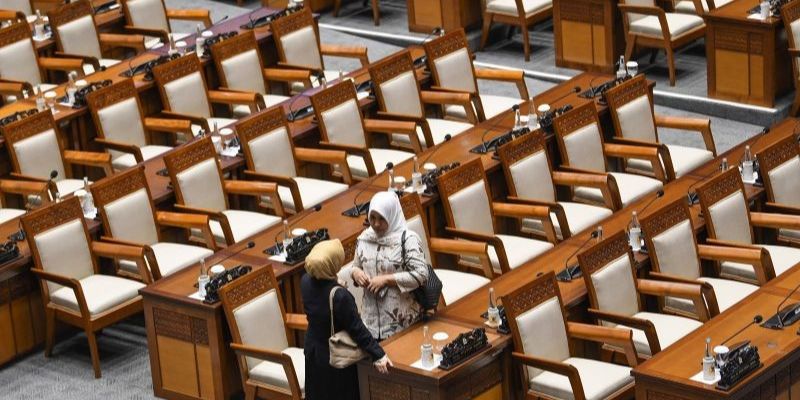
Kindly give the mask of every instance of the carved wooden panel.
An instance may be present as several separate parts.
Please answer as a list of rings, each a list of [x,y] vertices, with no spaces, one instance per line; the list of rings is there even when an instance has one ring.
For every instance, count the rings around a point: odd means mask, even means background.
[[[621,231],[582,252],[578,254],[579,265],[584,273],[590,275],[606,266],[613,261],[629,253],[630,249],[628,243],[628,239],[625,231]]]
[[[333,85],[329,85],[328,88],[318,92],[310,97],[313,107],[317,114],[319,120],[321,120],[320,114],[324,112],[348,101],[349,100],[353,100],[357,101],[357,95],[354,85],[346,81]]]
[[[664,392],[652,390],[647,391],[646,399],[651,400],[692,400],[686,397]]]
[[[697,188],[697,193],[704,208],[711,206],[720,200],[737,191],[744,193],[744,189],[739,172],[737,168],[729,168],[727,171],[723,172],[712,178]]]
[[[164,161],[171,175],[177,175],[182,171],[198,163],[207,159],[216,157],[215,149],[210,137],[206,137],[202,139],[197,140],[178,148],[164,156]]]
[[[714,35],[714,45],[716,50],[727,50],[741,52],[748,52],[748,35],[747,31],[727,28],[723,29],[716,29]]]
[[[509,322],[517,316],[525,312],[554,297],[560,297],[560,292],[553,273],[549,273],[539,277],[531,282],[507,295],[502,296],[502,302],[509,317]]]
[[[764,174],[763,178],[767,179],[767,173],[777,167],[789,160],[794,158],[800,155],[800,151],[793,135],[784,138],[772,144],[760,152],[756,155],[760,166],[760,171]]]
[[[282,107],[279,106],[256,114],[239,122],[235,126],[236,132],[242,143],[243,147],[247,150],[248,142],[262,135],[270,133],[282,127],[285,128],[287,133],[290,131]]]
[[[781,10],[781,15],[785,23],[785,26],[790,26],[792,21],[794,21],[800,18],[800,2],[792,1],[784,5]],[[792,35],[788,35],[791,45],[792,43]],[[794,47],[793,45],[789,47]]]
[[[15,276],[8,280],[9,294],[9,300],[11,301],[25,297],[27,297],[34,289],[34,282],[31,278],[30,273],[23,273]]]
[[[483,393],[492,387],[502,382],[503,376],[503,371],[499,362],[493,362],[488,364],[472,374],[468,380],[470,383],[470,389],[469,398],[474,398]]]
[[[0,128],[0,132],[9,144],[9,149],[15,143],[40,133],[51,129],[55,129],[56,125],[50,111],[47,110],[39,112],[21,120],[16,121]]]
[[[80,0],[62,6],[48,13],[49,21],[54,30],[58,27],[72,21],[88,15],[93,15],[93,8],[88,0]]]
[[[423,398],[418,395],[413,397],[411,391],[412,387],[406,384],[391,381],[373,375],[369,377],[369,398],[387,400],[411,400]]]
[[[91,190],[95,204],[98,208],[102,208],[106,205],[122,197],[147,187],[147,184],[143,168],[139,167],[130,169],[94,183],[91,187]]]
[[[12,24],[6,28],[0,29],[0,47],[4,47],[22,40],[31,38],[31,34],[30,27],[27,23],[20,22]],[[32,42],[30,46],[33,46]]]
[[[381,85],[397,76],[410,71],[413,72],[413,60],[409,51],[407,50],[385,58],[375,63],[370,64],[369,69],[369,73],[377,89]]]
[[[191,316],[170,310],[154,307],[153,310],[153,322],[156,335],[168,337],[186,342],[203,345],[209,345],[208,336],[207,325],[205,320],[191,317]]]
[[[435,39],[424,44],[424,49],[430,60],[434,60],[461,49],[466,48],[469,52],[468,43],[464,31],[459,29],[460,30],[454,30],[441,37]]]
[[[654,212],[646,218],[641,220],[641,225],[644,235],[649,238],[653,238],[677,224],[690,219],[690,214],[688,206],[683,198],[680,199]]]
[[[545,145],[546,139],[543,133],[540,131],[525,135],[505,144],[498,149],[498,154],[503,163],[510,166],[518,162],[542,151],[546,151]]]
[[[404,217],[406,220],[422,214],[422,208],[418,194],[410,194],[399,198]]]
[[[559,8],[561,19],[569,21],[581,22],[591,24],[602,25],[604,22],[604,5],[591,0],[573,0],[569,1],[559,2]]]
[[[607,90],[605,95],[609,106],[613,111],[636,99],[642,96],[649,95],[649,88],[644,74],[642,74],[628,81],[622,83],[612,88]]]
[[[0,282],[0,306],[10,303],[10,296],[8,284],[4,282]]]
[[[468,186],[477,182],[485,180],[483,167],[480,158],[477,158],[445,173],[438,178],[438,186],[441,197],[446,199],[451,195]]]
[[[199,60],[195,54],[189,54],[163,64],[161,64],[153,68],[153,75],[158,85],[163,86],[172,81],[199,71],[201,68]]]
[[[342,240],[342,245],[344,250],[345,258],[345,264],[350,262],[354,259],[355,252],[357,245],[357,239],[360,233],[358,233]]]
[[[254,33],[253,31],[249,31],[218,42],[212,45],[210,49],[214,60],[221,63],[224,60],[245,52],[252,50],[257,50],[257,44]]]
[[[252,271],[246,275],[238,279],[227,284],[224,288],[220,290],[220,297],[225,304],[230,310],[234,310],[238,307],[250,301],[256,297],[270,290],[278,290],[278,285],[270,267],[261,269]]]
[[[23,226],[29,237],[31,237],[55,227],[74,220],[84,220],[83,212],[78,198],[74,196],[67,199],[33,211],[22,217]]]
[[[274,20],[271,24],[271,32],[275,35],[276,41],[280,40],[280,37],[305,27],[314,25],[314,19],[310,9],[305,7],[303,10]]]
[[[111,85],[89,93],[86,97],[87,103],[90,108],[93,112],[98,112],[104,108],[105,108],[130,98],[134,98],[138,101],[138,94],[132,79],[126,79]]]
[[[588,102],[554,119],[553,125],[556,133],[560,136],[564,137],[577,130],[592,123],[597,123],[599,128],[597,113],[594,102]]]

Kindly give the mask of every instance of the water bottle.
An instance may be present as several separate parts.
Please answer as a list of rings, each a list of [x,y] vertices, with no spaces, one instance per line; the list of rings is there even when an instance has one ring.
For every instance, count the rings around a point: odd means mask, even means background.
[[[751,152],[750,146],[748,144],[745,148],[744,154],[742,162],[742,178],[744,181],[751,182],[754,180],[754,161]]]
[[[638,220],[637,212],[633,210],[631,220],[628,227],[629,245],[635,253],[641,249],[641,226]]]
[[[427,324],[423,328],[423,339],[422,344],[420,349],[421,353],[421,363],[423,367],[430,368],[434,366],[434,360],[433,347],[429,335],[429,328]]]

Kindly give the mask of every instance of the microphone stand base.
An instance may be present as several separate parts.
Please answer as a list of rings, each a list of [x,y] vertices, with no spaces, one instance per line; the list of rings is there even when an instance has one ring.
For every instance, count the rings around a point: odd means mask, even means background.
[[[573,280],[582,276],[581,272],[577,264],[568,267],[562,270],[556,274],[556,279],[561,282],[570,282]]]
[[[800,318],[800,303],[794,303],[775,314],[765,321],[761,326],[770,329],[780,330],[797,322]]]
[[[369,208],[369,202],[361,203],[342,212],[342,215],[345,216],[355,218],[360,216],[366,214]]]

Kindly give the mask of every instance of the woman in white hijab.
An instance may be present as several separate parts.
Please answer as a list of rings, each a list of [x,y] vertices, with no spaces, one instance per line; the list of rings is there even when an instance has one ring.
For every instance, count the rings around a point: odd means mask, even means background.
[[[359,236],[353,264],[352,278],[356,285],[365,288],[363,301],[362,316],[364,323],[375,339],[383,340],[399,332],[419,320],[423,311],[411,292],[428,281],[427,263],[421,245],[420,238],[412,231],[406,229],[406,223],[397,194],[388,191],[378,193],[370,200],[370,210],[368,215],[369,227]],[[403,257],[403,247],[405,247],[405,261]]]

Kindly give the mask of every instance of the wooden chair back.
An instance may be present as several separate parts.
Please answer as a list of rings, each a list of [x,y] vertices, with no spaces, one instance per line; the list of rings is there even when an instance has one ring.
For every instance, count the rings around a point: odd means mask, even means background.
[[[113,141],[140,146],[144,146],[148,143],[146,130],[143,124],[144,112],[133,79],[125,79],[109,86],[90,92],[86,97],[88,107],[95,125],[98,137],[107,138]],[[102,118],[101,114],[112,111],[106,109],[116,105],[113,112],[128,114],[138,111],[138,117],[135,122],[130,118],[124,118],[116,119],[109,116]],[[110,121],[111,125],[115,122],[126,125],[122,126],[108,126]],[[131,127],[132,123],[137,125]]]
[[[447,219],[448,226],[461,230],[471,231],[491,235],[496,233],[495,217],[491,206],[492,200],[480,157],[476,158],[438,177],[438,187],[440,196]]]
[[[43,82],[43,75],[38,63],[38,51],[36,51],[32,38],[30,26],[26,23],[22,22],[16,22],[4,28],[0,29],[0,58],[4,58],[15,61],[11,64],[4,65],[0,71],[0,79],[4,79],[30,83],[28,84],[35,85]],[[24,49],[14,46],[13,48],[8,46],[10,46],[26,40],[28,44]],[[24,63],[26,59],[34,61],[33,65]]]
[[[603,311],[616,313],[630,316],[642,310],[641,300],[636,289],[636,277],[634,271],[634,260],[629,247],[626,231],[620,231],[586,250],[578,254],[579,265],[587,288],[591,307]]]
[[[52,29],[53,37],[59,51],[71,54],[102,58],[102,50],[94,16],[94,10],[92,4],[87,0],[79,0],[64,5],[48,12],[49,23]]]
[[[44,180],[48,180],[52,170],[58,173],[56,180],[72,177],[71,170],[65,166],[63,155],[64,151],[60,131],[50,111],[46,110],[23,119],[11,123],[0,128],[0,133],[5,139],[6,147],[11,159],[13,169],[17,173]],[[39,135],[53,135],[49,139],[39,138],[34,144],[27,140]]]
[[[156,29],[171,33],[171,28],[167,14],[167,9],[164,0],[120,0],[124,17],[127,25],[138,28]]]
[[[684,199],[680,198],[668,205],[655,211],[647,217],[641,220],[641,227],[651,263],[651,267],[654,271],[693,280],[702,276],[702,271],[698,256],[698,249],[689,209]]]
[[[321,90],[310,97],[316,116],[320,131],[320,135],[323,140],[334,144],[354,145],[361,147],[369,147],[369,142],[365,133],[364,118],[357,96],[355,88],[350,82],[345,81],[334,85],[329,85],[327,89]],[[340,129],[332,129],[332,125]]]
[[[165,110],[193,116],[208,118],[212,116],[211,104],[208,100],[208,92],[202,67],[196,54],[189,54],[153,68],[153,75],[161,96],[163,106]]]
[[[222,171],[215,149],[210,137],[204,137],[181,146],[164,156],[164,161],[168,170],[178,204],[220,211],[229,208],[227,196],[225,192]],[[206,174],[211,175],[208,169],[216,169],[216,178],[219,179],[218,183],[204,180],[205,187],[200,189],[194,188],[190,189],[182,187],[179,178],[190,169],[194,169],[191,173]],[[196,199],[207,198],[198,204]],[[217,194],[204,189],[217,190]]]
[[[747,244],[752,244],[754,236],[752,227],[750,223],[750,213],[743,183],[738,168],[731,168],[707,180],[696,188],[707,229],[708,236],[711,238]]]
[[[800,26],[797,22],[800,18],[800,4],[794,1],[790,1],[781,7],[781,17],[783,21],[787,36],[788,46],[791,49],[798,49],[800,45]],[[794,56],[792,62],[794,77],[793,82],[795,83],[795,87],[798,87],[797,83],[800,82],[800,57]]]
[[[645,75],[641,74],[633,78],[607,90],[605,96],[611,115],[615,131],[618,135],[626,139],[632,139],[646,142],[655,143],[659,141],[658,134],[655,122],[654,105],[651,92]]]
[[[508,189],[509,195],[527,199],[541,200],[551,202],[556,201],[556,192],[552,177],[552,168],[547,149],[547,141],[543,133],[536,132],[522,136],[500,147],[498,151]]]
[[[759,173],[764,183],[768,201],[776,203],[800,208],[800,192],[798,188],[800,165],[800,151],[794,135],[790,135],[770,145],[756,155],[759,165]]]
[[[310,9],[307,7],[300,11],[275,20],[270,24],[279,59],[281,62],[295,66],[308,68],[320,73],[325,69],[320,47],[320,38],[318,26]]]
[[[555,134],[563,165],[587,171],[600,172],[608,172],[603,144],[603,135],[596,109],[593,102],[587,102],[556,118],[553,123]]]
[[[264,94],[268,93],[269,88],[263,74],[263,63],[260,49],[253,31],[243,32],[228,39],[220,41],[212,45],[210,49],[221,87],[233,90],[249,91]]]
[[[235,129],[240,141],[248,169],[252,171],[284,176],[293,177],[297,175],[297,163],[294,157],[294,145],[287,120],[282,107],[278,106],[256,114],[237,123]]]
[[[156,208],[154,204],[143,166],[139,166],[119,173],[95,183],[91,186],[91,191],[95,205],[101,218],[106,234],[115,238],[141,244],[152,244],[161,241],[161,233],[156,223]],[[125,209],[108,210],[114,203],[127,197],[129,207]],[[133,203],[133,196],[137,197],[138,204]],[[126,217],[126,212],[131,214]],[[145,203],[149,208],[145,209]]]
[[[378,100],[380,109],[387,112],[415,117],[425,117],[424,106],[421,99],[419,82],[417,80],[412,58],[409,51],[405,50],[371,64],[368,69],[374,85],[375,94]]]

